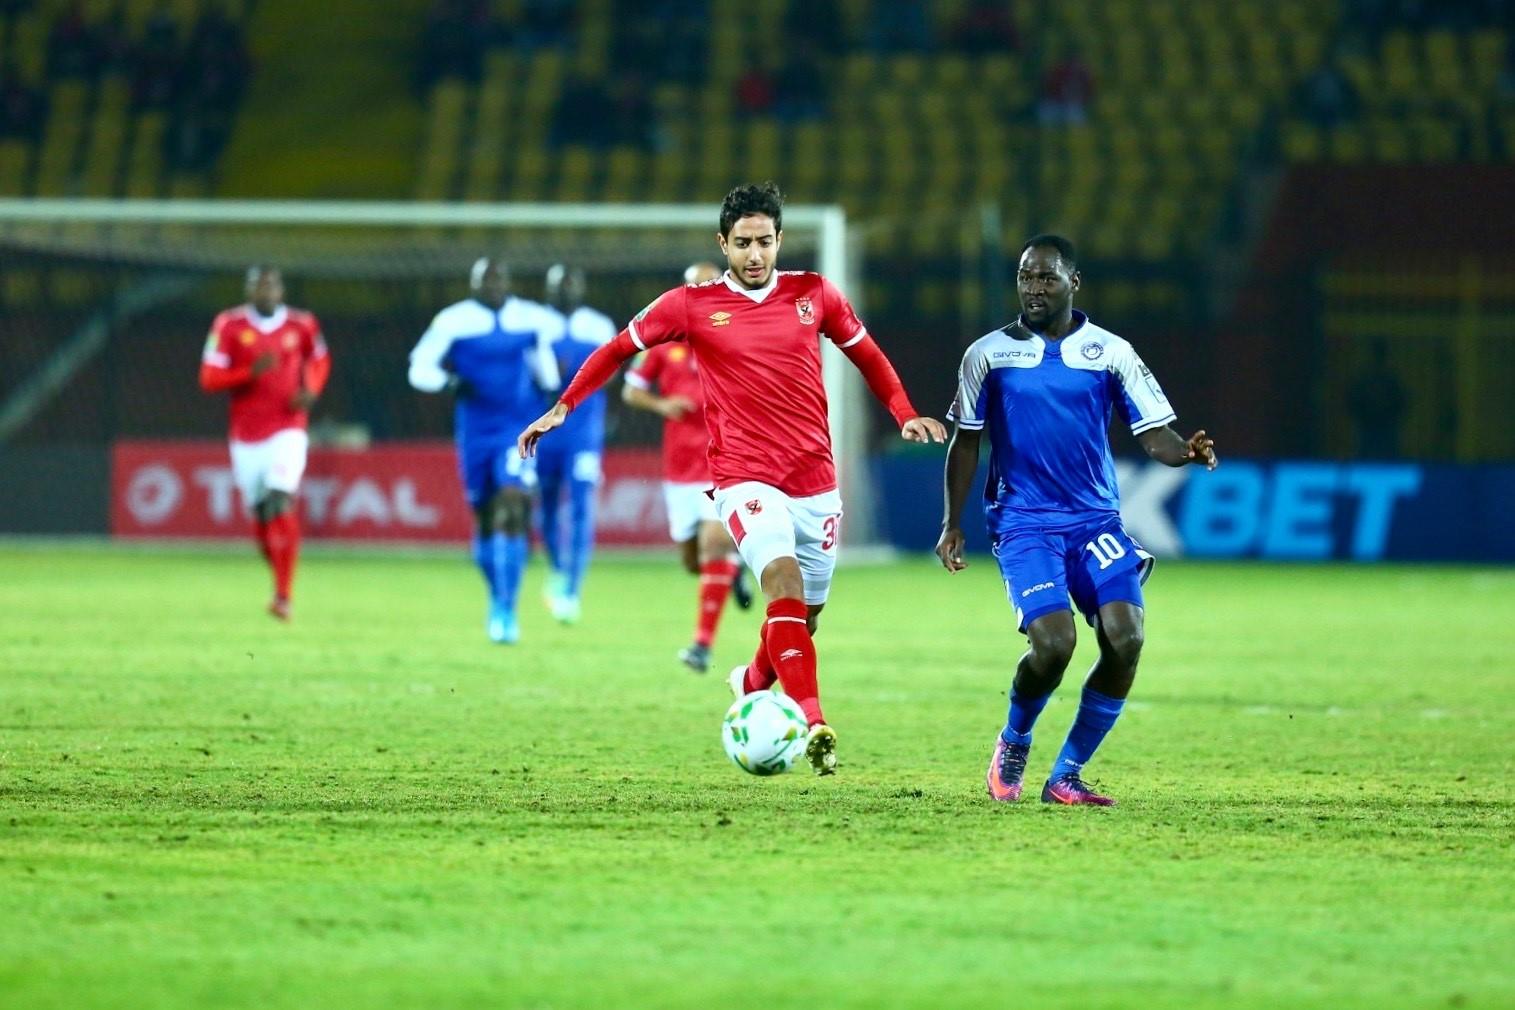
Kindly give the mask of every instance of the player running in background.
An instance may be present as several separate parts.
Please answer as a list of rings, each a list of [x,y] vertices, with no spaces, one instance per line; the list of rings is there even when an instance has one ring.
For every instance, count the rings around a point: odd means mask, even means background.
[[[699,674],[709,668],[710,653],[728,594],[737,594],[738,605],[747,610],[751,603],[750,596],[743,602],[740,565],[731,537],[719,519],[710,491],[714,487],[707,455],[710,441],[703,408],[703,392],[694,354],[686,343],[670,342],[655,345],[641,355],[626,375],[622,393],[626,404],[655,413],[664,418],[662,439],[663,491],[671,538],[680,545],[684,568],[699,577],[697,618],[692,643],[679,651],[679,660]],[[696,286],[718,278],[722,271],[714,263],[695,263],[685,271],[685,283]],[[550,442],[543,442],[539,452],[544,452]]]
[[[331,363],[318,321],[311,313],[285,306],[281,270],[271,265],[254,265],[247,270],[245,288],[248,303],[217,314],[205,345],[199,377],[202,390],[230,393],[230,452],[233,474],[244,508],[254,516],[256,539],[273,575],[274,593],[267,612],[287,622],[300,538],[299,514],[294,501],[306,464],[308,445],[308,412],[327,382]]]
[[[559,437],[538,454],[536,469],[540,491],[540,531],[550,568],[546,589],[547,603],[555,619],[571,625],[581,614],[580,592],[594,543],[595,495],[601,479],[601,461],[605,432],[605,393],[592,395],[565,423]],[[552,345],[561,379],[567,382],[594,350],[613,339],[618,329],[608,316],[584,304],[586,282],[583,270],[558,263],[548,270],[545,283],[546,302],[563,318],[561,337]],[[565,486],[567,491],[568,532],[564,539],[560,524]]]
[[[825,776],[836,769],[836,734],[825,722],[819,698],[814,633],[834,572],[842,509],[831,446],[819,340],[824,334],[854,363],[910,441],[945,440],[942,423],[917,415],[893,368],[837,288],[815,272],[777,272],[775,265],[782,241],[782,197],[774,183],[735,187],[721,203],[717,240],[729,267],[717,281],[670,289],[648,306],[609,344],[592,354],[556,404],[518,437],[521,456],[531,456],[540,437],[562,425],[569,413],[639,350],[681,340],[698,358],[710,444],[709,456],[717,511],[769,600],[762,640],[751,665],[733,672],[734,691],[767,690],[777,679],[805,713],[810,727],[805,754],[814,771]]]
[[[472,552],[490,593],[486,632],[492,641],[509,645],[520,639],[516,603],[529,551],[530,494],[536,482],[532,464],[514,451],[514,435],[539,409],[544,397],[561,386],[552,345],[562,333],[563,317],[542,305],[511,295],[509,270],[501,259],[485,257],[475,262],[470,273],[471,297],[440,310],[410,355],[409,384],[424,392],[451,391],[456,398],[455,435],[464,489],[477,521]]]
[[[1087,677],[1076,717],[1042,792],[1042,802],[1109,806],[1115,801],[1088,788],[1080,774],[1117,719],[1131,687],[1143,644],[1143,584],[1154,561],[1124,530],[1108,433],[1112,409],[1117,409],[1148,456],[1173,468],[1199,462],[1213,470],[1217,463],[1212,441],[1202,429],[1186,440],[1169,425],[1176,417],[1155,378],[1127,341],[1089,321],[1071,305],[1081,283],[1073,244],[1058,235],[1039,235],[1024,245],[1016,277],[1022,313],[1016,321],[975,341],[962,360],[957,395],[949,416],[956,424],[945,467],[945,515],[936,553],[950,573],[966,568],[959,518],[977,467],[982,430],[988,430],[990,454],[985,510],[993,548],[1020,628],[1031,646],[1019,661],[1012,686],[1007,724],[997,739],[986,777],[990,796],[1005,803],[1019,798],[1035,721],[1062,678],[1076,645],[1076,629],[1069,598],[1094,628],[1100,653]]]

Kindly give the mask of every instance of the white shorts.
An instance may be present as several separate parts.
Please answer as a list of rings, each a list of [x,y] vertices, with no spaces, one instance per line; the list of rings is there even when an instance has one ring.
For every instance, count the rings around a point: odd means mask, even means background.
[[[249,512],[272,490],[293,494],[297,492],[306,466],[309,439],[306,430],[284,429],[263,440],[255,442],[230,441],[230,454],[234,481],[238,489],[244,509]]]
[[[711,486],[708,482],[682,483],[664,481],[662,485],[670,535],[674,542],[683,543],[697,535],[699,524],[703,522],[720,522],[716,507],[708,492]]]
[[[793,498],[772,486],[756,482],[745,482],[715,491],[715,505],[721,521],[731,534],[746,566],[760,578],[767,565],[781,557],[795,557],[803,578],[805,603],[814,605],[826,602],[835,568],[842,513],[840,493],[835,490],[811,497]]]

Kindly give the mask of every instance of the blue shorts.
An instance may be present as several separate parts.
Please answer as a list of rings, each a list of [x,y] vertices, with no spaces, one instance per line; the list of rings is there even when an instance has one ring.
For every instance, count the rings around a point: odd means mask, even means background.
[[[1070,609],[1069,599],[1092,625],[1099,608],[1107,603],[1121,601],[1143,606],[1142,586],[1156,561],[1125,530],[1118,515],[1102,515],[1086,523],[1064,527],[1024,526],[1010,527],[993,536],[992,546],[1022,633],[1036,619],[1053,611]]]
[[[600,484],[602,472],[602,453],[599,445],[569,438],[555,441],[549,436],[538,443],[535,472],[540,483],[549,486],[558,485],[566,481],[595,485]]]
[[[489,502],[499,490],[509,488],[529,490],[536,485],[535,464],[534,459],[521,459],[514,436],[502,434],[490,437],[476,436],[459,441],[457,446],[462,480],[470,507],[477,509]]]

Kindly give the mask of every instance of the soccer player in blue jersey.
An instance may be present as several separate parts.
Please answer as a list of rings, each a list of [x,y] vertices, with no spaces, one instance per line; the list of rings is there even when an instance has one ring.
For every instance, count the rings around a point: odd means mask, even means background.
[[[477,519],[472,554],[487,584],[490,599],[486,628],[490,640],[509,645],[520,639],[515,601],[529,553],[530,495],[536,481],[531,460],[523,460],[513,446],[516,433],[540,412],[544,396],[555,394],[562,384],[552,347],[563,331],[562,317],[545,306],[511,295],[509,270],[501,259],[486,257],[476,261],[470,273],[471,296],[440,311],[410,355],[409,380],[414,388],[431,393],[450,391],[456,397],[455,435],[465,493]]]
[[[549,608],[557,620],[568,625],[577,622],[581,613],[580,592],[594,542],[595,497],[601,476],[601,458],[605,434],[606,397],[603,388],[585,400],[560,428],[558,442],[544,445],[535,458],[540,490],[540,532],[550,567],[546,593]],[[609,316],[584,304],[586,281],[583,270],[557,263],[548,270],[545,283],[545,299],[562,320],[562,334],[552,347],[562,381],[568,382],[591,352],[615,338],[619,329]],[[560,515],[567,511],[568,527],[566,539],[561,532]],[[566,510],[562,501],[565,488],[567,492]]]
[[[1087,677],[1075,720],[1042,791],[1043,803],[1110,806],[1115,802],[1085,785],[1081,772],[1116,721],[1133,682],[1143,643],[1143,584],[1154,561],[1122,526],[1115,470],[1107,435],[1112,409],[1119,412],[1149,457],[1173,468],[1199,462],[1213,470],[1217,462],[1212,441],[1202,429],[1186,440],[1169,425],[1176,417],[1158,383],[1128,342],[1093,323],[1071,303],[1081,284],[1074,245],[1059,235],[1038,235],[1024,245],[1016,274],[1021,313],[1016,321],[977,340],[963,357],[955,403],[948,416],[957,424],[946,460],[943,531],[935,550],[949,573],[966,568],[959,518],[977,467],[982,431],[988,430],[990,457],[984,509],[995,556],[1029,650],[1019,660],[1012,686],[1007,724],[996,741],[986,778],[990,796],[1005,803],[1019,799],[1036,719],[1059,684],[1075,648],[1076,628],[1069,597],[1095,630],[1100,653]]]

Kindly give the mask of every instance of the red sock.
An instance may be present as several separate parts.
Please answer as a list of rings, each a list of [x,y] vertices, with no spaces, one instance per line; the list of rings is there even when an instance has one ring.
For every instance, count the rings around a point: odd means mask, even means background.
[[[270,551],[268,544],[268,524],[261,519],[255,519],[255,538],[258,544],[261,554],[265,560],[271,563]]]
[[[765,640],[761,637],[753,660],[748,668],[743,681],[743,693],[749,693],[762,690],[769,690],[777,680],[777,673],[769,657]]]
[[[719,620],[737,570],[734,564],[726,560],[704,563],[700,568],[699,591],[699,607],[694,642],[708,648],[713,642]]]
[[[816,652],[806,621],[808,608],[802,599],[781,598],[770,603],[767,609],[768,619],[764,629],[764,640],[767,653],[785,691],[803,710],[810,726],[824,721],[818,697]]]
[[[298,552],[300,534],[298,518],[291,508],[277,516],[268,523],[267,541],[270,560],[274,572],[276,597],[287,600],[291,597],[291,588]]]

